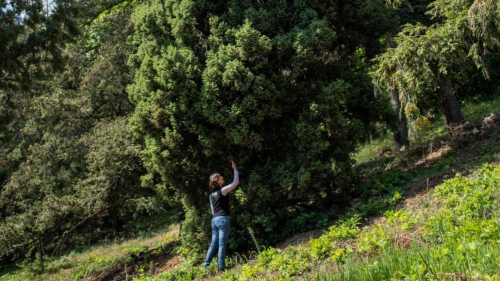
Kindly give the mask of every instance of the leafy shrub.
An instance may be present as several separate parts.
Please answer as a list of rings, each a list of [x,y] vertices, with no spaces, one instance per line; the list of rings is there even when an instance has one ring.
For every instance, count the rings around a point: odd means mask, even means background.
[[[200,268],[190,265],[186,265],[179,269],[175,269],[167,271],[159,276],[153,277],[140,276],[133,279],[135,281],[152,281],[156,280],[167,281],[190,281],[203,276],[203,272]]]
[[[460,175],[447,181],[435,189],[435,196],[442,200],[443,204],[438,214],[429,219],[424,225],[424,228],[427,238],[437,241],[442,241],[447,237],[452,238],[481,237],[499,239],[500,235],[497,213],[499,203],[495,196],[497,196],[500,189],[500,169],[489,165],[485,165],[474,179],[468,179]]]
[[[393,241],[393,235],[388,231],[387,227],[383,224],[375,224],[372,228],[366,227],[360,232],[359,236],[354,244],[358,253],[374,252],[382,249],[388,244]]]
[[[394,211],[390,210],[385,212],[385,216],[387,220],[388,227],[394,228],[401,231],[405,231],[413,229],[416,224],[420,221],[421,217],[420,213],[411,212],[407,209],[400,209],[402,210]]]
[[[220,275],[216,280],[219,281],[237,281],[239,280],[237,276],[235,275],[230,271],[226,271]]]
[[[298,275],[304,272],[308,267],[309,256],[307,250],[298,249],[295,247],[289,247],[283,252],[278,255],[268,263],[268,268],[274,272],[279,272],[281,276],[285,277],[289,277],[293,276]]]
[[[368,183],[357,188],[357,192],[361,195],[362,198],[367,199],[371,197],[376,195],[383,196],[389,194],[394,194],[396,191],[401,193],[407,188],[410,177],[410,175],[402,169],[396,167],[376,173],[373,177]]]
[[[259,254],[257,258],[257,266],[260,266],[265,267],[271,262],[279,255],[278,251],[274,248],[273,247],[269,247],[269,248]]]
[[[354,238],[359,232],[360,217],[357,213],[353,215],[345,218],[329,228],[329,231],[325,233],[319,238],[310,240],[309,242],[312,248],[312,254],[317,258],[323,258],[333,253],[333,243],[338,240],[345,240]]]
[[[261,280],[260,275],[263,274],[264,270],[263,268],[258,266],[254,266],[244,265],[241,274],[241,278],[240,276],[239,281],[248,280]]]
[[[379,199],[362,203],[358,205],[357,209],[354,211],[358,214],[363,217],[367,217],[382,214],[391,206],[395,204],[401,200],[402,196],[399,191],[395,191],[391,194],[389,194]]]

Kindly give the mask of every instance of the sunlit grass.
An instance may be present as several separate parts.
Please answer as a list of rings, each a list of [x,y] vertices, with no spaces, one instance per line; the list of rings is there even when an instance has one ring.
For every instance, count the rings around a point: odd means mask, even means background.
[[[367,255],[359,254],[359,246],[354,242],[355,250],[347,258],[337,262],[329,260],[330,266],[315,266],[304,280],[395,280],[500,280],[500,219],[498,191],[498,182],[500,178],[500,169],[487,166],[477,170],[468,178],[458,176],[437,187],[431,196],[441,202],[434,212],[421,206],[418,211],[405,211],[406,216],[399,216],[399,224],[392,224],[386,212],[387,219],[380,223],[381,227],[373,226],[362,231],[359,236],[371,232],[373,239],[361,241],[375,245],[381,245],[379,250]],[[417,229],[407,228],[403,232],[396,228],[413,219]],[[390,234],[395,230],[406,235],[406,241]],[[386,238],[390,243],[379,243]],[[416,216],[419,213],[427,215]]]
[[[499,265],[500,247],[487,243],[468,243],[468,241],[454,241],[434,246],[415,243],[409,248],[403,251],[395,245],[390,245],[381,252],[379,256],[362,258],[358,256],[352,257],[336,268],[328,266],[319,269],[317,274],[304,280],[339,280],[346,281],[351,280],[356,281],[361,280],[365,281],[386,280],[467,280],[487,276],[491,277],[499,273]],[[499,277],[490,280],[500,280]],[[461,251],[456,249],[465,249]]]
[[[500,113],[500,97],[496,97],[493,99],[488,101],[477,103],[466,103],[462,105],[462,112],[466,121],[471,122],[476,122],[492,114]]]
[[[389,151],[394,151],[394,140],[393,135],[390,131],[384,135],[376,139],[372,139],[366,143],[361,146],[358,151],[354,154],[354,158],[357,164],[364,163],[373,160],[378,157],[379,157],[382,152]]]
[[[153,232],[148,233],[144,232],[136,238],[132,239],[116,239],[112,241],[104,242],[97,245],[91,246],[79,252],[73,251],[65,255],[53,258],[48,257],[45,263],[45,273],[38,275],[33,274],[30,269],[30,265],[23,269],[10,272],[0,276],[0,281],[43,280],[74,280],[87,277],[94,273],[99,272],[113,265],[126,262],[127,257],[133,252],[139,249],[145,249],[159,247],[166,240],[176,240],[179,234],[179,225],[175,224]]]

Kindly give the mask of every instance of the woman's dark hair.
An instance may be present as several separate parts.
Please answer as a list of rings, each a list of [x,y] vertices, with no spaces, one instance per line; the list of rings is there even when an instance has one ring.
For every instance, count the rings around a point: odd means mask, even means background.
[[[211,175],[209,179],[209,188],[211,189],[215,189],[220,187],[218,183],[219,179],[220,179],[221,175],[217,173],[215,173]]]

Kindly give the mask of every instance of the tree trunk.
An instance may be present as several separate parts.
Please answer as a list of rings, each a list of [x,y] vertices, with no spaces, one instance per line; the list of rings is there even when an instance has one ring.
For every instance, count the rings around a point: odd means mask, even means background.
[[[397,127],[394,132],[395,148],[397,152],[404,146],[409,147],[408,132],[406,121],[406,116],[401,111],[401,104],[397,88],[393,87],[389,87],[389,92],[391,100],[391,104],[394,111],[397,117]],[[394,35],[390,32],[386,33],[387,45],[391,48],[395,48],[395,43],[393,39]]]
[[[391,99],[391,104],[394,111],[397,117],[397,127],[394,131],[394,135],[395,147],[396,151],[398,151],[404,146],[409,147],[408,130],[406,122],[406,118],[405,114],[401,112],[401,103],[399,98],[399,94],[396,88],[389,87],[389,91]]]
[[[453,92],[453,90],[450,77],[447,75],[440,75],[439,80],[439,87],[436,91],[437,97],[440,104],[443,110],[448,128],[453,136],[453,128],[460,124],[464,123],[464,118],[461,111],[460,106],[457,99]]]

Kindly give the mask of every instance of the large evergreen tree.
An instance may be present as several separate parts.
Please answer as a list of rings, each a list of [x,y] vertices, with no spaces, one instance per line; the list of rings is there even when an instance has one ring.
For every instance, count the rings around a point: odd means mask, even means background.
[[[241,186],[235,193],[233,205],[236,210],[233,218],[237,225],[252,227],[262,240],[272,241],[278,238],[277,228],[286,224],[288,219],[304,210],[323,209],[338,201],[351,186],[353,178],[351,154],[369,123],[379,117],[371,85],[358,70],[355,52],[362,47],[369,58],[380,50],[379,38],[387,29],[384,3],[377,1],[296,1],[274,0],[262,2],[239,0],[228,1],[154,0],[139,6],[134,16],[138,52],[130,58],[130,65],[137,70],[134,83],[127,88],[136,107],[130,122],[134,136],[144,139],[145,147],[141,155],[149,173],[143,177],[143,185],[156,187],[165,197],[181,201],[186,213],[182,234],[184,245],[193,248],[199,247],[201,241],[210,241],[206,236],[209,219],[206,179],[214,171],[225,172],[224,167],[234,159],[241,169]],[[233,247],[240,242],[233,240]]]

